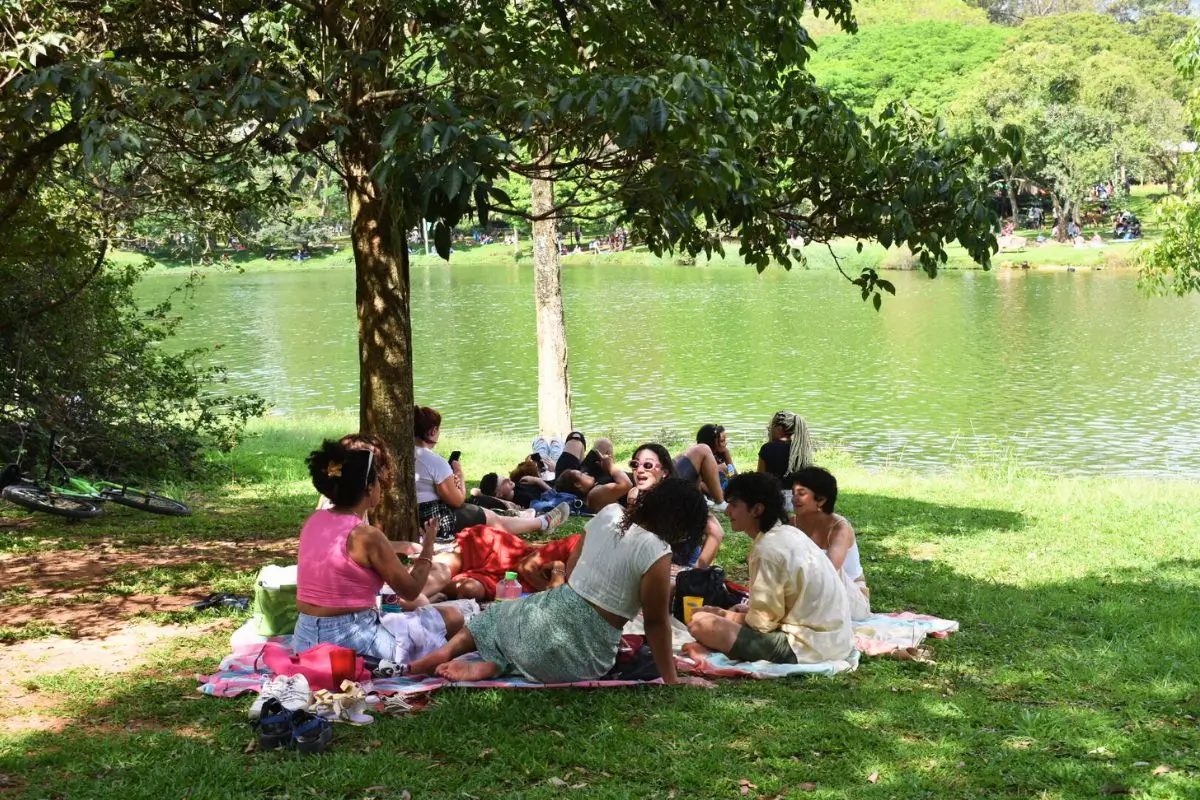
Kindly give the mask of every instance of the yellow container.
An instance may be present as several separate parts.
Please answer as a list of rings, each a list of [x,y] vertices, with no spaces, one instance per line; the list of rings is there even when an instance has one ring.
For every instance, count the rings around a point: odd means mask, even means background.
[[[683,596],[683,615],[685,624],[690,624],[691,618],[694,612],[700,609],[704,604],[703,598],[698,596]]]

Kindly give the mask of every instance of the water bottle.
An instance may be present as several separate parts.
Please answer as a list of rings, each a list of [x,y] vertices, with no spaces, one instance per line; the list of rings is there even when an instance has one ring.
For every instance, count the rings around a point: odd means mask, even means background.
[[[497,583],[495,601],[500,602],[517,599],[521,597],[522,593],[522,588],[516,572],[509,571],[505,573],[505,577]]]

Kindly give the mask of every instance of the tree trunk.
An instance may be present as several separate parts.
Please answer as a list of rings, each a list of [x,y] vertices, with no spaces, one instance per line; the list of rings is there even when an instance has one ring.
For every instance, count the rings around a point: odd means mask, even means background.
[[[1008,197],[1010,205],[1010,214],[1015,227],[1020,227],[1019,212],[1015,182],[1010,176],[1006,182]]]
[[[1056,219],[1056,223],[1054,231],[1054,238],[1060,242],[1064,242],[1068,239],[1067,230],[1068,224],[1070,220],[1071,208],[1070,200],[1061,200],[1055,195],[1054,202]]]
[[[418,539],[414,478],[413,417],[414,395],[413,386],[409,259],[407,244],[398,215],[369,173],[378,158],[373,145],[360,141],[343,144],[341,156],[346,175],[351,240],[356,264],[356,299],[358,322],[360,371],[360,432],[377,435],[393,447],[396,458],[394,481],[385,487],[383,502],[377,513],[377,523],[391,539]]]
[[[538,421],[540,434],[548,438],[567,434],[572,428],[565,319],[561,289],[561,268],[560,253],[555,241],[556,220],[550,217],[538,219],[541,215],[548,215],[554,207],[553,182],[533,178],[531,182],[531,210],[534,218],[532,230],[538,363]]]

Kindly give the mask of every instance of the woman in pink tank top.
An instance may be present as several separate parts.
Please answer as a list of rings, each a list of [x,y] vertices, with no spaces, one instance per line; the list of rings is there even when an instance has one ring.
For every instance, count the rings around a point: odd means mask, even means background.
[[[300,533],[297,581],[297,607],[299,615],[292,643],[298,653],[325,642],[351,648],[363,656],[383,660],[409,660],[415,653],[437,648],[463,625],[463,616],[457,608],[426,606],[411,614],[381,616],[376,609],[376,596],[385,582],[402,598],[411,600],[419,596],[429,574],[436,533],[436,523],[426,524],[421,549],[411,569],[402,564],[391,542],[380,529],[365,522],[366,515],[380,503],[383,483],[392,479],[392,458],[381,441],[359,437],[360,443],[349,447],[327,439],[307,460],[314,486],[333,506],[315,511],[305,523]]]

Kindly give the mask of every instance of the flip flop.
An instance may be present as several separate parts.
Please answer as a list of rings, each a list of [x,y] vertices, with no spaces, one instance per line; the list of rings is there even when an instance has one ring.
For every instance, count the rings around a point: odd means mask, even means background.
[[[242,597],[228,593],[214,593],[199,601],[192,603],[188,607],[199,611],[218,606],[233,607],[243,610],[247,609],[250,601],[250,597]]]

